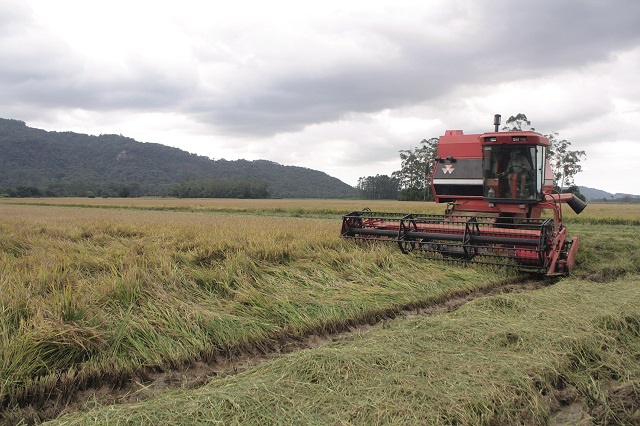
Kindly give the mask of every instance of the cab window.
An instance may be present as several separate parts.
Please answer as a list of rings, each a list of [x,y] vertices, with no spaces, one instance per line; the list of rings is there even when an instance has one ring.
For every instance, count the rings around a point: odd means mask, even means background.
[[[544,148],[536,145],[501,145],[483,147],[483,169],[484,197],[492,199],[539,200],[541,196],[541,191],[543,179],[544,161]]]

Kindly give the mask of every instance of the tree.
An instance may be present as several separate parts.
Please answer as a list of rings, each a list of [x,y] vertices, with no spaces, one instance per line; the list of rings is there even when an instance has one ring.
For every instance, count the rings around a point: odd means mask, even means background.
[[[531,122],[528,120],[526,115],[522,113],[518,113],[518,114],[514,116],[510,116],[505,123],[505,126],[501,129],[504,131],[523,131],[522,126],[527,126],[528,128],[527,130],[535,131],[535,128],[531,127]]]
[[[576,193],[576,195],[581,196],[574,182],[574,176],[582,170],[580,162],[587,157],[585,151],[577,150],[570,150],[571,142],[564,140],[558,140],[558,133],[554,132],[545,136],[549,138],[550,144],[547,153],[547,158],[549,159],[554,177],[556,188],[559,192],[563,192],[565,187],[570,188],[570,192]],[[536,130],[531,126],[531,122],[524,113],[518,113],[517,115],[509,117],[502,130],[509,131],[522,131],[525,126],[532,131]]]
[[[432,138],[428,139],[423,139],[420,144],[412,150],[400,150],[401,170],[395,172],[391,175],[398,180],[401,189],[400,196],[400,200],[427,200],[432,198],[429,190],[432,170],[437,148],[438,138]]]
[[[574,176],[583,170],[579,162],[587,157],[584,150],[570,150],[571,142],[564,140],[558,140],[558,132],[553,132],[547,136],[550,142],[549,148],[547,152],[547,156],[550,161],[556,186],[560,192],[563,192],[565,186],[570,187],[575,187]]]
[[[398,196],[399,184],[396,178],[390,177],[387,175],[375,175],[377,176],[360,177],[356,187],[357,188],[361,199],[397,199]]]
[[[587,201],[586,197],[581,193],[579,187],[575,185],[572,185],[562,192],[571,193],[573,194],[580,199],[585,202]]]
[[[269,194],[268,187],[268,182],[255,179],[239,179],[187,180],[172,188],[169,194],[180,198],[268,198]]]

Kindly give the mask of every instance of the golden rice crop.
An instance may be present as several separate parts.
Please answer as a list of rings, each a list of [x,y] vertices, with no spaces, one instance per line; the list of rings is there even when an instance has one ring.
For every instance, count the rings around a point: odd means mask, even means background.
[[[610,203],[590,203],[584,211],[577,216],[568,206],[563,205],[563,215],[566,223],[587,223],[597,225],[640,225],[640,204]]]
[[[197,212],[220,212],[299,216],[323,216],[340,215],[365,208],[377,211],[434,214],[443,214],[446,206],[432,202],[410,202],[390,200],[338,200],[304,199],[185,199],[146,197],[139,198],[104,199],[100,198],[48,198],[26,199],[5,199],[0,201],[4,204],[34,204],[38,205],[90,207],[120,209],[138,209]],[[589,203],[587,208],[578,216],[565,204],[561,205],[564,219],[567,223],[624,224],[636,225],[640,224],[640,203]]]
[[[340,329],[349,323],[372,320],[407,305],[441,299],[449,294],[496,283],[504,277],[487,269],[464,272],[453,266],[429,264],[399,253],[395,247],[359,246],[339,239],[340,217],[328,219],[201,212],[143,210],[0,204],[0,313],[0,398],[18,402],[35,394],[42,395],[64,382],[76,387],[91,381],[129,376],[143,366],[165,368],[221,353],[233,353],[272,343],[284,337]]]
[[[77,206],[110,208],[189,211],[230,212],[239,213],[246,212],[254,214],[265,213],[295,216],[300,215],[341,215],[367,207],[374,211],[403,211],[421,213],[443,213],[446,207],[440,204],[420,202],[402,202],[391,200],[361,200],[287,199],[185,199],[147,197],[143,198],[48,198],[26,199],[4,199],[0,201],[5,204],[31,204],[57,206]]]
[[[637,390],[640,383],[640,313],[640,281],[637,276],[603,284],[571,280],[535,292],[495,296],[476,300],[451,313],[391,322],[386,326],[317,348],[288,354],[236,375],[214,378],[198,389],[172,391],[139,403],[99,408],[59,419],[53,424],[197,424],[212,423],[254,425],[275,424],[462,424],[466,425],[487,424],[637,424]]]
[[[6,406],[29,400],[44,400],[53,392],[69,392],[90,383],[122,381],[145,368],[169,369],[196,360],[268,348],[282,338],[340,330],[353,323],[372,322],[403,307],[428,304],[472,289],[496,285],[506,278],[503,270],[436,263],[400,254],[395,246],[361,245],[339,239],[340,215],[364,207],[360,201],[295,200],[39,199],[35,200],[0,200],[0,398]],[[592,204],[577,218],[568,218],[570,233],[580,235],[582,243],[575,275],[591,282],[609,282],[614,278],[640,273],[640,243],[635,206],[623,207],[621,223],[610,203],[592,210]],[[372,210],[442,213],[441,204],[367,201]],[[480,398],[477,403],[462,406],[460,414],[446,414],[463,421],[472,409],[480,418],[495,406]],[[407,339],[427,342],[438,335],[430,326]],[[397,343],[385,342],[385,354],[359,361],[366,364],[392,355]],[[381,381],[393,380],[396,370],[381,370]],[[375,420],[351,409],[354,422]],[[378,402],[399,401],[384,394],[371,394]],[[500,339],[509,345],[520,342],[507,333]],[[266,388],[260,392],[281,396],[282,390]],[[344,354],[345,360],[359,352],[356,346]],[[436,369],[454,369],[445,359]],[[485,340],[480,328],[468,331]],[[327,380],[341,380],[330,371]],[[424,351],[438,352],[437,347],[425,347]],[[545,418],[543,407],[535,419]],[[478,354],[491,362],[491,354]],[[529,393],[526,400],[539,404]],[[575,353],[585,347],[578,341]],[[512,396],[498,393],[498,400]],[[601,226],[611,219],[613,226]],[[408,385],[410,376],[401,380]]]

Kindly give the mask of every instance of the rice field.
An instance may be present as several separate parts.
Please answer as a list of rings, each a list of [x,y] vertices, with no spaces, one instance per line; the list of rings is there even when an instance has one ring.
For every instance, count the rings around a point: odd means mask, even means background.
[[[360,210],[366,207],[373,211],[418,213],[427,214],[443,214],[447,205],[430,202],[401,202],[390,200],[333,200],[311,199],[179,199],[150,197],[148,198],[47,198],[23,199],[4,199],[0,201],[4,204],[77,207],[125,210],[147,210],[197,212],[290,216],[297,217],[319,217],[332,218],[356,210]],[[566,223],[613,224],[640,225],[640,207],[636,204],[612,203],[591,203],[580,215],[576,215],[568,206],[563,205],[562,212]]]
[[[148,198],[54,198],[20,199],[3,199],[2,203],[22,205],[58,206],[96,208],[172,211],[223,213],[243,213],[293,216],[327,216],[340,215],[367,207],[373,210],[390,211],[398,208],[409,209],[413,212],[422,213],[443,213],[445,206],[433,203],[415,202],[400,202],[389,200],[334,200],[312,199],[196,199],[157,198]]]
[[[615,281],[595,288],[593,283],[570,280],[531,294],[507,295],[475,300],[455,312],[432,317],[418,317],[391,323],[384,327],[315,349],[288,354],[235,375],[211,379],[207,384],[196,389],[177,389],[144,402],[105,407],[58,419],[54,424],[201,424],[206,423],[239,424],[465,424],[637,424],[640,337],[639,290],[640,280],[636,278]]]
[[[4,401],[0,418],[10,423],[41,421],[38,402],[105,384],[115,387],[148,371],[171,371],[191,364],[252,353],[269,353],[286,339],[345,330],[354,325],[379,322],[406,308],[426,306],[476,289],[494,287],[517,278],[512,271],[429,262],[399,253],[396,247],[358,245],[339,239],[340,215],[367,206],[373,210],[442,213],[444,206],[428,203],[333,200],[15,199],[0,201],[0,399]],[[633,205],[591,204],[579,217],[565,211],[571,234],[581,235],[582,244],[574,276],[534,295],[499,296],[446,315],[402,321],[335,344],[287,355],[233,376],[215,378],[197,390],[177,390],[134,406],[110,407],[58,420],[63,424],[76,423],[174,423],[187,413],[197,424],[214,418],[225,424],[501,423],[546,423],[558,409],[558,398],[535,396],[543,391],[554,395],[560,385],[571,388],[576,402],[607,408],[603,418],[626,419],[605,397],[591,401],[595,392],[606,392],[611,381],[638,385],[637,313],[640,209]],[[630,360],[616,359],[616,378],[572,375],[572,355],[602,351]],[[620,327],[602,332],[601,321],[628,325],[631,330],[623,345],[602,347],[599,341],[614,342]],[[507,324],[516,331],[494,335]],[[486,303],[480,318],[472,307]],[[533,332],[538,326],[549,333],[546,337]],[[557,318],[556,329],[542,318]],[[582,318],[579,309],[591,312],[589,318]],[[521,308],[500,308],[501,303]],[[37,414],[26,415],[25,406]]]

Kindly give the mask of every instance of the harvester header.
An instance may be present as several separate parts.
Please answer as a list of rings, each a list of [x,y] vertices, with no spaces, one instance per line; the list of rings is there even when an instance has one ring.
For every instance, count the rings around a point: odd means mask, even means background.
[[[562,203],[567,203],[578,215],[587,205],[571,193],[560,194],[554,190],[553,175],[547,155],[550,139],[533,131],[498,132],[499,114],[494,121],[496,132],[466,135],[460,130],[448,130],[439,139],[431,177],[431,186],[436,203],[448,203],[445,215],[422,215],[402,213],[376,213],[366,210],[353,212],[343,216],[341,237],[359,240],[397,243],[404,253],[419,252],[429,258],[514,266],[551,275],[567,274],[572,270],[579,245],[578,237],[569,238],[562,222]],[[549,210],[553,217],[543,218],[543,210]]]

